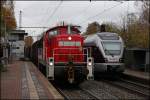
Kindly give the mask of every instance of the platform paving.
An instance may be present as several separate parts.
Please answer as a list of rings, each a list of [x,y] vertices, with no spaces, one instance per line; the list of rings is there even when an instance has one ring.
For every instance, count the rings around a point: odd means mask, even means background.
[[[47,79],[35,66],[32,62],[28,61],[14,61],[13,63],[8,65],[7,67],[7,71],[5,72],[1,72],[1,92],[0,99],[64,99],[59,93]]]

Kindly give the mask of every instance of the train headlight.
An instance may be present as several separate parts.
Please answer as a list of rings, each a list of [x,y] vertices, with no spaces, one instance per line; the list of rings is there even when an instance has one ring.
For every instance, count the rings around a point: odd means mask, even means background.
[[[120,57],[119,62],[123,63],[125,61],[123,60],[125,59],[121,58]]]
[[[68,36],[68,40],[71,40],[73,38],[69,37]]]
[[[88,65],[91,66],[93,64],[90,62],[88,62]]]
[[[49,63],[52,67],[53,63],[52,62]]]

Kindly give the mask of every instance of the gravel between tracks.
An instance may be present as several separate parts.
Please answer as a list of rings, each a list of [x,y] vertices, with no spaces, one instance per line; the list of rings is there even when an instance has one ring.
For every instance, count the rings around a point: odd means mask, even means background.
[[[72,99],[96,99],[94,98],[84,91],[83,91],[78,88],[77,88],[72,90],[70,89],[71,90],[65,89],[67,90],[62,90],[63,92],[67,97],[67,98]]]
[[[91,92],[93,94],[98,96],[99,98],[104,99],[144,99],[146,98],[137,95],[133,93],[129,93],[129,92],[122,89],[116,87],[105,82],[101,81],[86,81],[81,84],[80,85],[81,88],[86,89],[86,90]]]

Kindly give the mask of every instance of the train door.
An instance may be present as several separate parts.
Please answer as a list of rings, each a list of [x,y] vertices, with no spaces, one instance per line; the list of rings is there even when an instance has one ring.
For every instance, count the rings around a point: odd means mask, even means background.
[[[94,59],[94,63],[104,63],[104,61],[105,63],[104,58],[102,54],[98,47],[94,46],[92,46],[91,49],[91,55]]]

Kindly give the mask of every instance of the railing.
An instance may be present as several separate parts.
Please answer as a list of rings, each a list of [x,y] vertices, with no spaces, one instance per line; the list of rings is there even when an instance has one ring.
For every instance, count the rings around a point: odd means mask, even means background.
[[[57,57],[66,59],[70,57],[69,56],[73,57],[73,62],[78,63],[86,63],[87,62],[88,52],[86,48],[81,48],[83,49],[79,48],[55,48],[54,50],[53,48],[53,53],[54,61]],[[70,52],[65,53],[60,53],[59,55],[59,51],[61,50],[61,52],[67,52],[63,50],[66,50]],[[81,53],[75,53],[78,52],[77,50],[81,51],[79,52]],[[58,53],[56,53],[57,50]],[[54,62],[57,63],[57,61]],[[76,51],[71,51],[74,50]],[[79,61],[80,60],[82,61]]]

